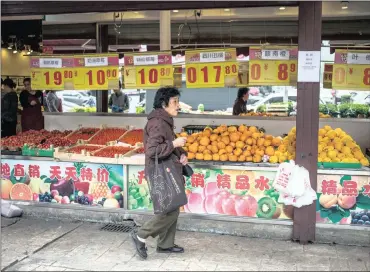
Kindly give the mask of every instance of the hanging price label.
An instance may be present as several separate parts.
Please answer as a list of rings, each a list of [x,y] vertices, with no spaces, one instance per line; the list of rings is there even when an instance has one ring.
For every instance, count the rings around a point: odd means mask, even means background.
[[[261,86],[266,85],[270,85],[283,86],[290,85],[290,76],[291,71],[295,71],[296,67],[296,63],[290,63],[290,61],[272,61],[254,60],[249,61],[249,81],[250,85],[257,85]]]
[[[335,55],[335,62],[333,66],[333,77],[332,84],[333,88],[340,90],[342,89],[347,90],[363,90],[370,91],[370,51],[342,50],[336,50]]]
[[[323,87],[329,89],[333,88],[332,87],[332,82],[333,68],[333,64],[325,64],[324,66],[323,83]]]
[[[119,74],[118,59],[118,55],[102,55],[98,55],[80,56],[75,56],[75,65],[74,84],[76,90],[104,90],[119,89]]]
[[[226,49],[205,50],[186,51],[186,86],[189,88],[201,88],[224,87],[233,87],[237,85],[238,69],[238,65],[236,61],[236,49]]]
[[[297,48],[289,48],[275,47],[271,48],[251,47],[250,51],[249,72],[249,85],[266,86],[285,86],[296,85],[297,81],[297,58],[298,52]]]
[[[124,84],[125,88],[156,89],[163,86],[173,85],[173,75],[172,56],[170,52],[161,52],[159,53],[152,52],[148,53],[128,54],[125,55],[125,64],[123,76],[124,76]]]
[[[363,90],[370,91],[370,65],[360,65],[338,64],[334,64],[333,69],[333,77],[332,84],[333,88],[337,89],[354,90]]]
[[[30,62],[31,70],[31,87],[36,90],[73,90],[74,88],[73,80],[74,74],[74,67],[73,57],[55,57],[49,56],[47,57],[38,57],[36,58],[32,57]]]

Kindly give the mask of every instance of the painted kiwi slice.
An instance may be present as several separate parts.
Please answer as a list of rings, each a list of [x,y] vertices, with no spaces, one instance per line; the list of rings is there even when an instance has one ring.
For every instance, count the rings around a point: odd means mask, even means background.
[[[277,208],[276,206],[277,206],[276,202],[272,199],[268,197],[262,197],[258,202],[258,208],[256,213],[257,217],[262,218],[267,218],[269,219],[273,217],[275,213]]]

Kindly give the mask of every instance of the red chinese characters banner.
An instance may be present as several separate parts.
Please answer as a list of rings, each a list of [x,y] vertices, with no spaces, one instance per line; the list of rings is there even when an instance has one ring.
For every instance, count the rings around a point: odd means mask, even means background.
[[[334,175],[318,175],[318,199],[316,207],[316,219],[318,223],[350,224],[353,225],[370,226],[370,213],[368,212],[370,209],[370,176]]]
[[[45,202],[67,204],[74,203],[84,205],[109,207],[112,208],[123,208],[123,191],[124,187],[123,180],[123,165],[94,164],[92,163],[41,161],[21,160],[13,160],[3,159],[1,162],[1,198],[6,199]]]
[[[361,90],[370,91],[370,51],[350,50],[335,50],[335,59],[333,67],[333,81],[332,85],[334,89],[343,90]]]

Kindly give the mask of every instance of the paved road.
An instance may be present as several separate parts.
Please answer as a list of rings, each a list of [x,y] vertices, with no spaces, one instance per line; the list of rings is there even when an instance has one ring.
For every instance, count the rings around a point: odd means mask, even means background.
[[[166,254],[159,254],[155,252],[155,239],[150,240],[148,244],[149,256],[148,260],[142,261],[135,253],[131,239],[127,233],[115,233],[101,230],[102,224],[74,222],[48,221],[25,219],[18,220],[2,218],[2,256],[1,260],[2,268],[7,271],[149,271],[277,271],[370,271],[370,247],[362,247],[316,244],[304,246],[288,241],[277,241],[191,232],[178,232],[177,243],[185,247],[187,251],[183,254],[172,255]]]

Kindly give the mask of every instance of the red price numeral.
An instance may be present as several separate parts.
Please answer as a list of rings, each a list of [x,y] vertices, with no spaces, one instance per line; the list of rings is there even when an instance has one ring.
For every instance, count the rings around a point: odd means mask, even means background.
[[[62,83],[62,76],[61,72],[57,71],[53,73],[54,84],[57,85],[61,85]],[[50,74],[49,72],[45,72],[44,74],[46,83],[46,85],[50,85]]]
[[[225,68],[225,72],[228,76],[230,73],[236,74],[237,72],[237,66],[234,64],[230,66],[226,66]]]
[[[108,68],[107,73],[107,77],[109,77],[116,78],[117,76],[117,70],[116,69],[110,70]]]
[[[197,79],[196,73],[196,69],[195,67],[191,67],[186,69],[187,74],[186,77],[189,83],[195,83]]]
[[[171,71],[171,68],[161,68],[160,72],[161,76],[169,76]]]
[[[288,79],[288,65],[286,64],[280,64],[278,67],[278,79],[282,81],[284,81]]]
[[[366,85],[370,85],[370,68],[366,68],[365,70],[364,68],[364,74],[363,83]]]
[[[293,63],[291,64],[290,65],[290,72],[293,73],[296,71],[296,65],[297,64]]]
[[[154,84],[158,82],[158,70],[153,68],[149,70],[149,83]],[[139,71],[141,84],[144,85],[146,83],[145,80],[145,71],[146,70],[142,69]]]
[[[72,71],[64,71],[64,77],[67,78],[72,78],[73,74]]]
[[[204,83],[208,83],[208,67],[206,66],[201,69],[201,70],[203,73],[204,79]]]
[[[97,80],[97,84],[100,85],[104,85],[106,80],[105,77],[105,72],[102,70],[98,70],[96,75]],[[88,78],[88,82],[91,87],[93,84],[93,74],[92,70],[90,70],[87,72]]]
[[[259,80],[261,76],[261,66],[258,64],[252,64],[251,67],[251,79],[255,80]]]
[[[341,67],[340,67],[335,70],[335,80],[337,84],[343,84],[345,80],[345,69]]]

